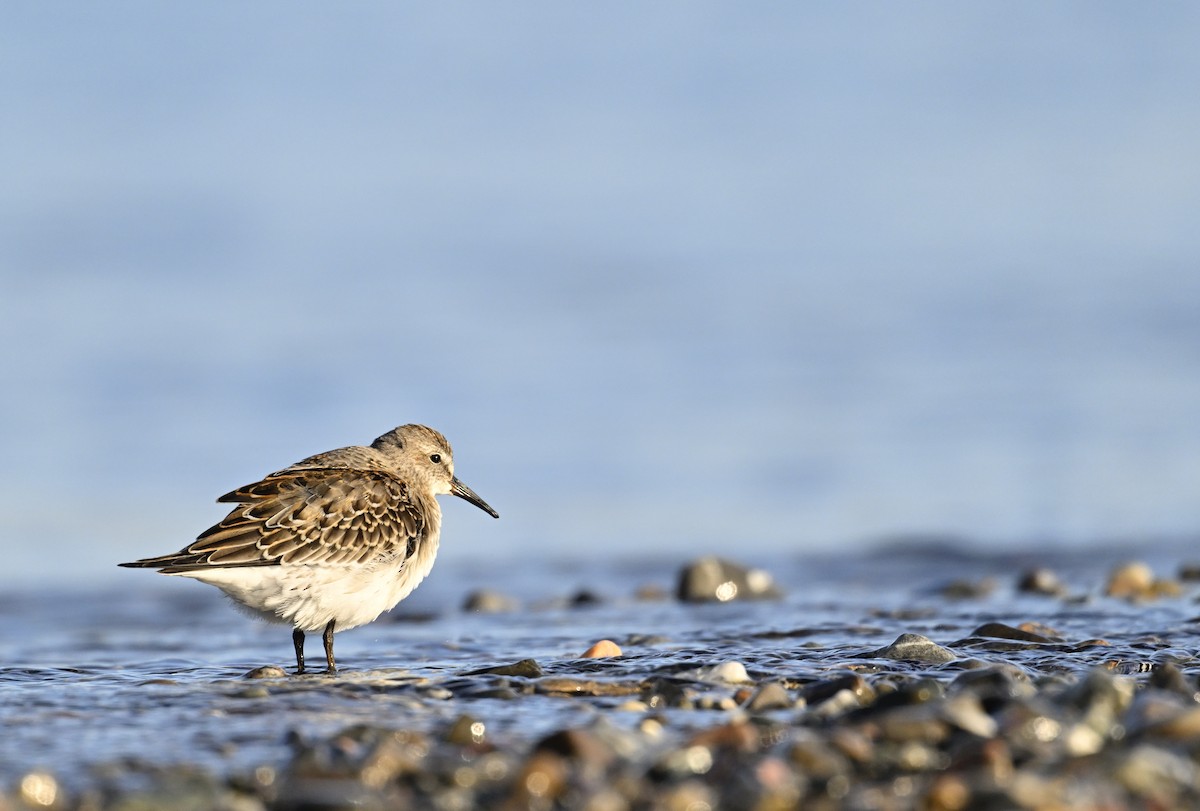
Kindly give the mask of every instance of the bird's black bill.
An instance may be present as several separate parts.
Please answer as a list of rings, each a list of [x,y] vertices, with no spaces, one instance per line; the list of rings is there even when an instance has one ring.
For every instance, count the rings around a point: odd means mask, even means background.
[[[488,513],[495,518],[499,518],[498,513],[492,508],[481,498],[462,482],[455,477],[451,483],[451,494],[462,498]]]

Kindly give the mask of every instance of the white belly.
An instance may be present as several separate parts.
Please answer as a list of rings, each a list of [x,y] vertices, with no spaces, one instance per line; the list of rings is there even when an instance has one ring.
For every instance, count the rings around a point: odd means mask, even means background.
[[[333,619],[336,632],[371,622],[411,593],[432,568],[437,545],[426,544],[425,554],[417,554],[400,567],[394,562],[383,562],[373,566],[287,565],[219,568],[178,573],[218,587],[233,600],[254,614],[270,621],[283,622],[305,631],[320,631]]]

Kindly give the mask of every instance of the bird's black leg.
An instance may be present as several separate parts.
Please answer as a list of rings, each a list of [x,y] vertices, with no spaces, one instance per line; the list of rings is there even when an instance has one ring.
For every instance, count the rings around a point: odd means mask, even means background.
[[[304,647],[305,633],[299,628],[294,628],[292,636],[296,656],[297,668],[296,673],[301,674],[305,673],[304,653]]]
[[[323,640],[327,663],[327,673],[333,674],[337,672],[333,651],[333,645],[335,621],[330,619],[325,628],[323,634]]]

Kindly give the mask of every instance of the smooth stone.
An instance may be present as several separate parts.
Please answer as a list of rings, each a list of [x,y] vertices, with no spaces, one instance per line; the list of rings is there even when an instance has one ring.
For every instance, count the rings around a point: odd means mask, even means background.
[[[582,654],[581,658],[589,659],[596,658],[606,658],[619,657],[623,655],[621,648],[613,641],[606,639],[602,639],[591,646]]]
[[[996,590],[997,582],[993,577],[986,577],[976,581],[963,579],[953,580],[936,588],[934,592],[945,599],[981,599],[989,596]]]
[[[1140,807],[1155,808],[1171,808],[1194,807],[1191,802],[1178,802],[1182,795],[1194,797],[1195,786],[1200,775],[1194,762],[1182,754],[1144,743],[1134,746],[1116,768],[1114,777],[1132,793],[1148,799],[1154,798],[1155,802],[1146,802]]]
[[[772,681],[762,685],[757,689],[745,704],[745,709],[751,712],[762,712],[771,710],[791,708],[795,703],[782,683]]]
[[[995,737],[999,729],[997,721],[987,713],[978,697],[967,693],[949,697],[940,703],[939,712],[942,719],[961,730],[982,738],[990,738]]]
[[[568,604],[574,608],[585,608],[602,604],[605,600],[595,592],[585,588],[577,592],[570,597]]]
[[[512,612],[520,609],[520,602],[512,596],[488,589],[480,589],[470,593],[464,601],[462,610],[466,612],[487,614]]]
[[[732,696],[723,696],[703,695],[698,698],[696,705],[697,708],[703,710],[725,710],[730,711],[738,709],[738,703]]]
[[[1028,675],[1017,666],[1007,663],[998,663],[976,670],[965,671],[954,678],[950,688],[959,691],[969,691],[984,701],[1005,702],[1015,698],[1032,696],[1037,692]]]
[[[802,727],[796,727],[792,733],[793,742],[787,751],[787,757],[799,769],[817,779],[827,780],[835,776],[848,774],[851,770],[851,764],[845,755],[830,746],[826,738]]]
[[[270,693],[266,687],[260,686],[252,686],[240,690],[232,694],[233,697],[247,699],[259,699],[269,697]]]
[[[950,727],[939,715],[937,708],[921,705],[895,708],[874,718],[873,723],[885,740],[895,743],[910,743],[914,742],[936,744],[946,740],[950,734]]]
[[[805,685],[801,690],[801,696],[810,706],[821,704],[842,691],[848,691],[860,697],[869,695],[873,698],[874,690],[862,676],[857,674],[849,674],[834,678]]]
[[[753,752],[758,750],[760,745],[760,737],[755,727],[744,721],[739,720],[702,730],[694,735],[686,745],[690,746],[701,746],[711,749],[724,749],[743,752]]]
[[[542,750],[533,752],[527,760],[513,785],[513,792],[507,803],[497,804],[501,807],[528,808],[554,807],[557,799],[566,793],[570,778],[569,764],[564,757],[556,753]]]
[[[1182,595],[1182,589],[1179,583],[1171,580],[1155,579],[1152,569],[1144,562],[1135,561],[1122,564],[1114,568],[1110,574],[1104,592],[1106,596],[1135,600],[1155,599],[1161,597],[1176,597]]]
[[[690,692],[679,682],[663,678],[657,678],[646,684],[640,693],[641,699],[651,709],[680,708],[690,709],[694,707]]]
[[[870,705],[865,705],[860,715],[871,716],[900,707],[925,704],[943,698],[946,689],[940,681],[930,678],[920,678],[899,685],[887,692],[882,692]]]
[[[1042,636],[1056,642],[1064,640],[1064,634],[1056,629],[1042,623],[1034,621],[1025,621],[1016,626],[1021,631]]]
[[[1153,571],[1145,562],[1131,561],[1116,566],[1110,573],[1105,589],[1106,596],[1117,597],[1138,597],[1148,592],[1152,585],[1154,578]]]
[[[476,745],[483,743],[487,731],[484,723],[472,716],[464,714],[459,716],[446,732],[444,737],[447,742],[461,746]]]
[[[744,665],[740,662],[732,660],[709,667],[698,668],[694,673],[699,680],[735,684],[747,683],[752,681]]]
[[[1176,713],[1157,722],[1144,726],[1141,731],[1143,735],[1157,737],[1175,741],[1195,741],[1200,738],[1200,707],[1193,706],[1184,708],[1177,708]]]
[[[284,669],[277,666],[263,666],[254,669],[244,674],[243,678],[249,679],[285,678],[288,674]]]
[[[1023,593],[1054,597],[1064,597],[1068,592],[1066,585],[1061,581],[1056,573],[1049,569],[1039,567],[1027,571],[1018,579],[1017,590]]]
[[[863,707],[863,700],[859,695],[848,689],[843,689],[824,700],[810,711],[812,716],[825,720],[834,719],[846,713]]]
[[[865,654],[860,654],[861,658],[882,658],[900,661],[909,661],[927,664],[942,664],[953,661],[958,658],[953,652],[935,643],[927,637],[918,634],[904,633],[888,646]]]
[[[1192,698],[1172,691],[1149,687],[1136,693],[1132,704],[1120,721],[1131,736],[1151,736],[1167,738],[1174,740],[1186,740],[1194,738],[1200,733],[1200,708]]]
[[[574,728],[561,730],[545,737],[534,746],[534,752],[550,752],[574,761],[581,761],[591,768],[603,770],[616,758],[616,754],[610,746],[590,730]]]
[[[1103,739],[1111,734],[1118,720],[1130,706],[1135,695],[1136,683],[1132,678],[1115,676],[1106,670],[1098,668],[1092,670],[1077,684],[1065,693],[1062,700],[1082,712],[1082,723]]]
[[[474,670],[464,673],[465,676],[488,675],[513,676],[531,678],[541,677],[544,673],[539,664],[534,659],[523,659],[515,663]]]
[[[1051,643],[1056,641],[1045,636],[1027,631],[998,622],[990,622],[977,627],[972,633],[973,635],[1000,639],[1014,640],[1037,643]]]
[[[62,791],[56,778],[51,773],[44,771],[31,771],[23,776],[19,783],[20,798],[25,805],[32,808],[47,808],[58,807],[63,798]],[[3,803],[6,808],[8,803]],[[4,798],[0,796],[0,802]]]
[[[1165,662],[1155,668],[1148,680],[1148,686],[1169,691],[1191,699],[1197,692],[1195,684],[1179,669],[1178,665],[1171,662]]]
[[[676,595],[681,602],[727,602],[735,600],[778,599],[783,595],[765,570],[749,568],[725,559],[711,556],[698,559],[684,567],[679,574]]]
[[[933,780],[920,805],[924,811],[963,811],[969,807],[972,796],[970,787],[963,777],[955,774],[943,774],[938,776]]]

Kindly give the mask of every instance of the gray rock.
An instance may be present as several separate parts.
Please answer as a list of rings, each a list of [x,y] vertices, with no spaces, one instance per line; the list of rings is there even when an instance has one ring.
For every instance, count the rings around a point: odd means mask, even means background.
[[[533,659],[524,659],[514,663],[469,671],[462,675],[469,676],[486,675],[513,676],[531,678],[536,678],[543,675],[543,671],[539,664]]]
[[[1017,584],[1017,589],[1024,593],[1055,597],[1064,597],[1068,592],[1067,587],[1052,570],[1045,568],[1035,568],[1027,571],[1022,575]]]
[[[782,684],[778,682],[768,682],[757,689],[745,704],[745,709],[751,712],[761,712],[778,709],[786,709],[794,706],[794,701]]]
[[[958,657],[948,649],[938,645],[928,638],[917,634],[906,633],[900,635],[894,642],[883,648],[864,654],[864,658],[883,658],[902,661],[910,661],[931,664],[941,664],[953,661]]]
[[[718,557],[703,557],[684,567],[680,573],[676,593],[679,600],[687,602],[728,602],[733,600],[778,599],[783,595],[768,573],[760,569],[752,569]]]
[[[495,613],[505,613],[515,611],[521,607],[519,601],[513,597],[491,589],[480,589],[469,593],[463,605],[463,611],[467,612],[488,614]]]
[[[1044,635],[1025,630],[1002,623],[994,622],[989,622],[981,625],[971,632],[973,636],[1042,644],[1046,644],[1061,641]]]

